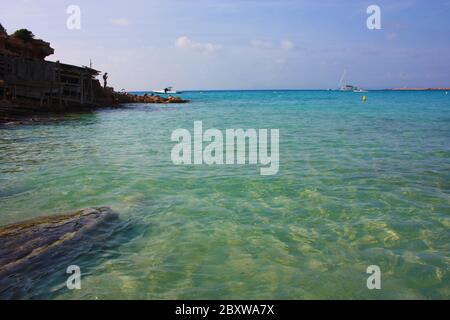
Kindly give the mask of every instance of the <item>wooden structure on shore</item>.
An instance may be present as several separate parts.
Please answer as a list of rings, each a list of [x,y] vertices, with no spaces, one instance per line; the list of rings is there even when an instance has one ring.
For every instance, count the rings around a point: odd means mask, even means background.
[[[94,78],[101,72],[87,67],[82,67],[43,60],[48,56],[54,53],[54,49],[50,47],[49,43],[42,40],[30,39],[24,40],[13,35],[9,36],[4,29],[0,29],[0,99],[28,101],[32,103],[37,103],[41,106],[73,106],[94,105],[96,101],[95,97],[96,93],[102,93],[100,82]]]
[[[54,50],[49,43],[38,39],[34,39],[34,35],[26,29],[22,29],[9,36],[6,31],[0,24],[0,123],[5,123],[17,121],[33,121],[34,116],[38,117],[44,114],[52,114],[65,113],[71,111],[81,111],[130,103],[184,103],[189,102],[178,97],[162,97],[155,95],[150,96],[146,94],[142,96],[115,92],[113,87],[101,86],[100,81],[96,78],[101,72],[88,67],[71,65],[58,62],[45,61],[46,57],[53,54]]]
[[[54,106],[55,105],[61,106],[74,105],[95,105],[95,87],[101,86],[95,78],[100,72],[87,67],[81,67],[43,60],[10,56],[0,54],[0,94],[1,98],[24,99],[38,101],[40,105]]]

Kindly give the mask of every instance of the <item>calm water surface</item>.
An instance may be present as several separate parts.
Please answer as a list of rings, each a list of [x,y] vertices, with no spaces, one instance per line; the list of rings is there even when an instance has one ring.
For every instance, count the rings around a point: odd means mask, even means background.
[[[48,214],[54,214],[91,206],[109,206],[121,213],[120,220],[99,237],[78,243],[71,254],[44,268],[30,273],[28,279],[8,288],[0,288],[0,298],[96,299],[135,298],[141,299],[216,298],[220,299],[407,298],[450,298],[450,96],[442,92],[369,92],[367,104],[362,103],[360,94],[318,91],[256,91],[252,92],[191,92],[183,95],[193,101],[186,105],[130,105],[123,109],[101,111],[47,124],[4,126],[0,130],[0,225]],[[174,166],[170,160],[172,131],[178,128],[192,129],[195,120],[203,120],[203,128],[280,128],[280,170],[276,176],[260,176],[258,166]],[[83,274],[81,291],[69,291],[65,286],[65,269],[72,264],[80,265]],[[378,264],[382,271],[382,290],[369,291],[366,286],[366,267]]]

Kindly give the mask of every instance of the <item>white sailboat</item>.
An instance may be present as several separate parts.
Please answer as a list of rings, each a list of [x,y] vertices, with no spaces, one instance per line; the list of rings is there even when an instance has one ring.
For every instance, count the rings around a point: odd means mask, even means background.
[[[339,91],[348,92],[362,93],[367,92],[367,91],[363,89],[356,86],[350,85],[346,83],[346,78],[347,70],[344,70],[344,71],[339,84]]]
[[[159,94],[177,94],[182,93],[172,89],[174,88],[172,87],[171,86],[160,90],[152,90],[152,93]]]

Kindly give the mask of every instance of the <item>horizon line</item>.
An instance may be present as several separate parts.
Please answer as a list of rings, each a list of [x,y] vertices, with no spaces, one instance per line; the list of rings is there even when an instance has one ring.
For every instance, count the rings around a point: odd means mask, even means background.
[[[319,88],[295,89],[290,88],[288,89],[279,89],[273,88],[275,89],[195,89],[179,90],[180,93],[187,92],[216,92],[239,91],[327,91],[344,92],[337,89],[317,89]],[[450,87],[406,87],[404,88],[387,88],[379,89],[381,88],[373,89],[364,89],[370,91],[450,91]],[[153,90],[138,90],[132,89],[134,90],[124,90],[127,92],[147,92],[151,93]]]

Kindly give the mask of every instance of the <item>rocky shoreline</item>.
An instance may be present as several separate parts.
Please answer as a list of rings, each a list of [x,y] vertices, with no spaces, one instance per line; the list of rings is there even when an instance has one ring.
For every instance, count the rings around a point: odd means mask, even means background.
[[[115,102],[123,104],[124,103],[150,103],[157,104],[180,103],[187,103],[191,101],[183,99],[180,97],[168,96],[168,98],[157,95],[150,94],[152,95],[145,94],[143,95],[126,94],[119,94],[115,93]]]
[[[397,88],[385,89],[388,91],[450,91],[450,88],[446,87],[442,87],[444,88]]]
[[[166,97],[151,94],[137,95],[114,91],[112,87],[107,85],[107,72],[103,76],[103,86],[97,77],[101,75],[100,71],[94,69],[90,66],[79,66],[45,60],[49,56],[55,53],[49,42],[34,38],[34,34],[29,30],[23,28],[9,35],[0,23],[0,123],[30,123],[50,120],[60,118],[71,113],[77,113],[96,110],[103,108],[119,107],[124,104],[135,103],[155,103],[159,104],[172,103],[185,103],[189,101],[170,96]]]
[[[175,104],[188,103],[190,100],[185,100],[179,97],[163,97],[156,95],[137,95],[112,92],[110,95],[95,105],[71,105],[59,107],[55,106],[50,107],[46,106],[40,106],[39,104],[25,100],[16,99],[15,101],[7,100],[0,100],[0,124],[28,124],[59,120],[64,118],[69,115],[84,113],[107,108],[119,108],[128,104]]]

